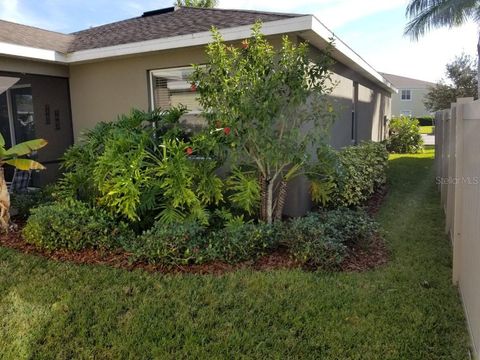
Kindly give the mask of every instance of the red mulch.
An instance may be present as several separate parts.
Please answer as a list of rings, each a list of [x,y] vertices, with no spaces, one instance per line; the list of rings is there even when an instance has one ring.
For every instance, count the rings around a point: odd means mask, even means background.
[[[258,271],[301,268],[301,264],[293,259],[285,250],[279,250],[271,254],[262,257],[256,261],[248,261],[233,265],[222,262],[216,262],[200,265],[189,265],[173,267],[167,267],[159,265],[154,265],[143,262],[133,262],[130,254],[122,250],[111,251],[87,249],[82,251],[72,252],[66,250],[46,251],[25,242],[21,235],[21,230],[24,224],[13,226],[9,234],[0,235],[0,246],[14,249],[27,254],[31,254],[62,262],[69,262],[77,264],[104,265],[129,270],[142,269],[149,272],[169,273],[208,274],[220,275],[242,269],[252,269]],[[371,242],[367,249],[359,248],[351,249],[340,267],[340,271],[351,272],[358,272],[367,271],[388,263],[388,251],[384,241],[380,236],[376,236]],[[372,215],[377,213],[387,192],[386,186],[377,192],[367,204],[367,212]]]

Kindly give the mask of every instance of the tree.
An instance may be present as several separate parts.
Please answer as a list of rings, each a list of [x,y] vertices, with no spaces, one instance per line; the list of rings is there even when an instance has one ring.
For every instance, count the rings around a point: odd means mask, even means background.
[[[456,102],[457,98],[464,97],[471,97],[478,98],[478,78],[476,61],[466,54],[463,54],[455,58],[453,62],[446,65],[446,79],[444,79],[438,84],[430,88],[428,93],[424,99],[424,103],[427,109],[432,112],[449,108],[452,102]]]
[[[257,171],[261,190],[260,219],[269,223],[281,217],[287,191],[287,183],[300,173],[304,164],[308,161],[309,153],[315,153],[315,149],[323,143],[333,118],[333,108],[326,99],[326,95],[330,93],[334,85],[330,78],[329,68],[332,59],[326,54],[321,55],[317,62],[313,62],[309,55],[309,46],[305,43],[295,45],[285,36],[279,50],[275,50],[261,33],[261,24],[257,23],[253,28],[251,39],[243,41],[240,48],[225,44],[219,32],[214,29],[213,34],[214,41],[207,46],[207,63],[205,67],[195,66],[192,85],[199,93],[199,100],[212,131],[224,128],[231,137],[234,157],[233,161],[238,164],[253,166]]]
[[[405,34],[410,36],[414,39],[417,39],[433,28],[448,27],[450,28],[461,25],[472,19],[477,22],[480,22],[480,0],[411,0],[406,9],[406,14],[410,19],[405,30]],[[480,32],[477,47],[478,59],[480,59]],[[477,71],[480,75],[480,61],[477,61]]]
[[[0,229],[7,233],[8,231],[10,218],[10,197],[4,175],[4,170],[3,166],[7,164],[15,167],[20,170],[39,170],[44,169],[43,165],[31,159],[19,158],[29,154],[43,147],[47,144],[47,141],[40,139],[28,141],[15,145],[9,149],[5,149],[5,141],[2,135],[0,133]]]
[[[213,8],[217,6],[218,4],[218,0],[177,0],[174,5],[177,6],[191,7],[208,8]]]

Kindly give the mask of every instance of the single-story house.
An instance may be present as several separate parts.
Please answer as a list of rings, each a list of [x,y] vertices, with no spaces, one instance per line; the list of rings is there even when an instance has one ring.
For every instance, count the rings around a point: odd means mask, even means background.
[[[435,86],[435,83],[403,76],[384,73],[380,74],[389,81],[398,89],[398,93],[392,94],[392,116],[396,117],[401,116],[407,116],[416,118],[421,117],[432,116],[432,113],[424,106],[424,98],[428,93],[430,88]]]
[[[333,68],[334,80],[339,83],[331,96],[336,100],[338,117],[332,132],[332,145],[338,148],[365,140],[381,141],[386,135],[385,124],[391,113],[391,96],[396,90],[386,79],[312,15],[292,14],[238,10],[172,7],[143,13],[138,17],[92,28],[70,34],[64,34],[0,20],[0,78],[17,78],[16,84],[0,96],[0,130],[10,144],[37,137],[49,140],[49,145],[38,154],[38,159],[49,168],[33,180],[38,184],[49,182],[57,176],[60,157],[67,148],[78,139],[82,131],[92,127],[99,121],[110,121],[134,108],[145,110],[174,105],[181,103],[188,106],[193,117],[201,111],[187,81],[192,65],[205,63],[205,45],[211,41],[211,26],[217,27],[226,41],[236,43],[250,36],[252,25],[259,20],[263,22],[262,31],[274,45],[280,43],[282,36],[287,35],[295,41],[309,41],[313,58],[325,48],[331,38],[336,39],[332,55],[336,62]],[[309,190],[305,180],[300,180],[291,188],[289,201],[292,214],[304,211]]]

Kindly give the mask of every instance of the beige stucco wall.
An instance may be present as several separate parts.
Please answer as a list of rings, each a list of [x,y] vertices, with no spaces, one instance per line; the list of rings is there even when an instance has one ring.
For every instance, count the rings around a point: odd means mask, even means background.
[[[352,140],[352,110],[355,109],[357,118],[354,133],[358,142],[366,140],[382,141],[385,133],[383,116],[391,117],[390,109],[391,95],[387,92],[338,62],[333,68],[332,80],[336,85],[330,97],[336,111],[336,120],[331,130],[331,145],[337,149],[354,144],[356,140]],[[285,213],[290,216],[300,216],[309,211],[312,205],[309,189],[310,185],[306,177],[300,176],[290,183],[288,192]],[[354,83],[358,84],[358,92],[355,96]],[[319,53],[314,50],[311,55],[314,59]]]
[[[174,51],[166,51],[155,54],[77,65],[72,65],[70,69],[70,88],[72,103],[72,115],[75,140],[80,135],[81,131],[92,127],[100,121],[110,121],[134,108],[149,110],[148,70],[184,66],[205,61],[203,48],[192,48]]]
[[[101,121],[112,121],[120,115],[128,112],[133,108],[148,110],[150,106],[149,102],[148,75],[149,70],[188,66],[196,64],[206,63],[205,46],[146,54],[129,58],[113,59],[99,62],[75,65],[70,66],[70,90],[72,102],[72,113],[75,139],[77,139],[83,130],[91,128]],[[268,40],[275,46],[280,45],[281,37],[273,37]]]
[[[428,93],[428,89],[419,89],[411,88],[411,100],[401,100],[401,88],[398,93],[392,95],[392,116],[399,116],[406,111],[411,111],[412,117],[421,117],[430,115],[429,111],[426,109],[423,103],[424,96]]]
[[[68,66],[64,65],[55,64],[47,62],[33,61],[10,57],[0,56],[0,70],[4,72],[11,72],[28,74],[45,75],[63,77],[69,77],[69,70]]]
[[[335,74],[332,79],[338,83],[331,96],[335,104],[337,118],[332,130],[332,137],[331,142],[334,147],[339,148],[356,143],[352,138],[352,110],[355,110],[356,116],[356,129],[354,129],[355,136],[358,142],[369,140],[376,141],[380,141],[385,138],[384,117],[391,118],[391,97],[390,93],[342,65],[337,63],[334,67]],[[356,96],[354,92],[354,83],[358,84],[358,90]]]

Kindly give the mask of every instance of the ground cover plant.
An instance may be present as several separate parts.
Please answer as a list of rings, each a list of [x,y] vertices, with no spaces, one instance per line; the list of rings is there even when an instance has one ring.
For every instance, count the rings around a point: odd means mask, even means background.
[[[377,270],[361,273],[332,273],[291,270],[257,272],[247,269],[218,276],[171,275],[151,274],[144,271],[127,271],[100,266],[89,266],[53,261],[0,247],[0,348],[3,359],[59,359],[86,358],[109,359],[127,358],[162,359],[195,358],[202,359],[243,357],[251,358],[356,359],[453,359],[468,359],[469,339],[458,293],[451,283],[451,249],[444,231],[443,213],[434,181],[433,155],[431,149],[419,155],[392,155],[388,172],[390,191],[376,218],[383,230],[391,253],[391,263]]]

